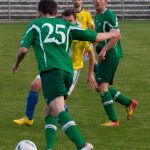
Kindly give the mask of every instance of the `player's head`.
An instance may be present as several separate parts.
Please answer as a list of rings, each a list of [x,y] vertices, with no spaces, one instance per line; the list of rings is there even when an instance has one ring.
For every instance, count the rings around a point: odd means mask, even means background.
[[[82,0],[72,0],[74,7],[74,8],[78,9],[76,8],[82,7]]]
[[[42,17],[47,15],[56,16],[57,14],[57,3],[53,0],[40,0],[40,2],[38,4],[38,12],[40,17]]]
[[[103,11],[105,8],[107,4],[107,0],[93,0],[94,6],[97,12],[98,11]]]
[[[68,21],[72,23],[76,23],[76,14],[74,10],[72,9],[67,9],[63,11],[62,15],[62,19]]]

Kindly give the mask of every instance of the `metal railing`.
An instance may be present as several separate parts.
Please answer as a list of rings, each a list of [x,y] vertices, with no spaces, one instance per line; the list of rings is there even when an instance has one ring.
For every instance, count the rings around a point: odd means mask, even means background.
[[[38,17],[37,13],[37,9],[38,1],[40,0],[0,0],[0,20],[25,20],[34,19]],[[150,20],[150,0],[109,0],[108,3],[108,8],[109,8],[115,12],[120,19],[146,19]],[[72,5],[72,0],[57,0],[59,4],[59,14],[67,7],[71,7]],[[83,6],[93,14],[95,13],[94,7],[92,1],[93,0],[83,0]]]

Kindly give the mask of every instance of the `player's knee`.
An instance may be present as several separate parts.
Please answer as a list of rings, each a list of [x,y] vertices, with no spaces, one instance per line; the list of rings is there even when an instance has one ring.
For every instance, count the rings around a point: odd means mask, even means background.
[[[108,90],[108,83],[100,83],[98,84],[97,85],[96,90],[98,93],[107,92]]]
[[[39,92],[41,89],[41,83],[38,81],[33,81],[31,84],[31,91],[35,92]]]
[[[61,112],[66,110],[65,109],[64,107],[60,107],[58,105],[56,109],[53,109],[52,113],[54,117],[58,117]]]
[[[56,106],[52,108],[52,114],[54,117],[58,117],[61,112],[64,111],[65,111],[65,110],[64,106],[57,104]]]

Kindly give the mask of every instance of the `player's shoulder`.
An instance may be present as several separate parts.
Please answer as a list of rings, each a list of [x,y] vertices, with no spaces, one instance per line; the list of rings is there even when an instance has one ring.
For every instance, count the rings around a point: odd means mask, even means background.
[[[60,18],[55,18],[55,21],[59,23],[66,24],[66,25],[70,23],[69,22],[64,20]]]
[[[115,16],[116,17],[115,11],[114,13],[112,10],[108,9],[107,8],[106,13],[107,15],[111,17],[111,16]]]
[[[82,8],[82,11],[88,12],[88,10],[84,8]]]
[[[45,21],[48,19],[44,17],[39,17],[41,18],[38,18],[34,20],[31,21],[31,24],[38,26],[39,26],[44,23],[48,21]]]
[[[71,25],[69,24],[71,23],[67,21],[62,19],[63,18],[59,18],[57,17],[55,18],[50,18],[52,19],[48,21],[49,23],[54,24],[63,24],[67,26]]]
[[[39,19],[33,19],[35,20],[31,20],[28,24],[36,24],[34,23],[38,22]]]
[[[33,28],[33,25],[36,25],[37,19],[33,20],[32,20],[28,22],[26,29],[27,31],[29,28]]]
[[[91,14],[87,9],[83,8],[82,7],[82,12],[84,12],[86,14]]]

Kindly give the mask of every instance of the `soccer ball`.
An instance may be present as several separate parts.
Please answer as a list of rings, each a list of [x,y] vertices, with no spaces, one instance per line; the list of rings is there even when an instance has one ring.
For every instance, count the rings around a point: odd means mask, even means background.
[[[17,144],[17,145],[15,150],[37,150],[37,147],[36,146],[32,141],[28,140],[23,140],[21,141]]]

